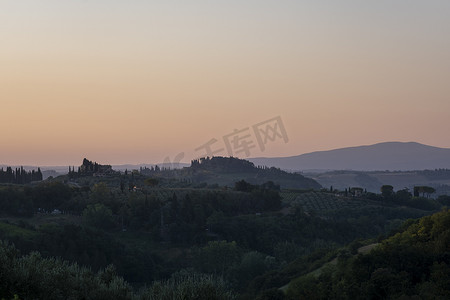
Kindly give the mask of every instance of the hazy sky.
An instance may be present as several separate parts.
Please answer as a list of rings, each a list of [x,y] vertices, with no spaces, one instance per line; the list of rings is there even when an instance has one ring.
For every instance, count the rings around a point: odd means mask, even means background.
[[[279,139],[267,144],[264,152],[257,147],[251,149],[251,156],[288,156],[312,151],[388,141],[413,141],[450,148],[450,1],[395,0],[378,1],[243,1],[210,1],[27,0],[0,0],[0,164],[79,165],[84,156],[105,164],[157,162],[185,151],[185,162],[201,153],[193,150],[214,138],[219,141],[212,148],[224,148],[224,135],[251,126],[280,115],[289,138],[288,144]]]

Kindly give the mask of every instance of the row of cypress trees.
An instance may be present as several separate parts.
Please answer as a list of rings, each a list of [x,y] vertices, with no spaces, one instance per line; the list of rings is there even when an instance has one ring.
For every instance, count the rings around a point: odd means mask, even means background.
[[[6,183],[25,184],[29,183],[33,181],[40,181],[44,178],[43,177],[42,173],[39,167],[37,171],[33,170],[29,171],[25,171],[23,167],[17,168],[14,171],[11,167],[7,167],[5,171],[2,167],[0,170],[0,183]]]

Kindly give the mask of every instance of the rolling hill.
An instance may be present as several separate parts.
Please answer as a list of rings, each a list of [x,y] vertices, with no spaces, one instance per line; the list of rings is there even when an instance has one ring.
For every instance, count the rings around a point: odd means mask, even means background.
[[[234,183],[241,180],[244,180],[252,184],[262,184],[266,182],[271,181],[279,185],[283,188],[300,189],[320,189],[321,185],[312,179],[299,174],[289,173],[276,168],[260,167],[256,167],[253,163],[246,160],[230,157],[213,157],[192,161],[191,167],[183,168],[177,175],[196,183],[204,182],[210,184],[217,184],[223,186],[234,186]]]

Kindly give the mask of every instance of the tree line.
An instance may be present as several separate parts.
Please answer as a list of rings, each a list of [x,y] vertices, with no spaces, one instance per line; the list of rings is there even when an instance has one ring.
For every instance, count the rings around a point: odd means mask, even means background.
[[[42,181],[43,177],[41,170],[38,167],[37,171],[33,170],[29,171],[25,171],[23,167],[12,169],[12,167],[7,167],[5,171],[2,167],[0,170],[0,183],[24,184],[27,184],[33,181]]]

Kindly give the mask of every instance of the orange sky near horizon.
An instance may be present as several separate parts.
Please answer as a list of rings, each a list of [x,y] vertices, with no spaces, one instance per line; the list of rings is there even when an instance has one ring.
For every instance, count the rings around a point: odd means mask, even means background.
[[[450,1],[377,1],[373,3],[358,1],[262,1],[160,1],[111,1],[101,0],[69,1],[41,0],[7,1],[0,1],[0,164],[21,165],[79,165],[84,157],[103,163],[156,163],[185,151],[185,162],[199,155],[193,150],[213,138],[220,140],[224,135],[280,115],[289,137],[288,143],[278,140],[268,144],[264,152],[254,147],[250,156],[289,156],[308,152],[389,141],[414,141],[450,149],[450,83]]]

